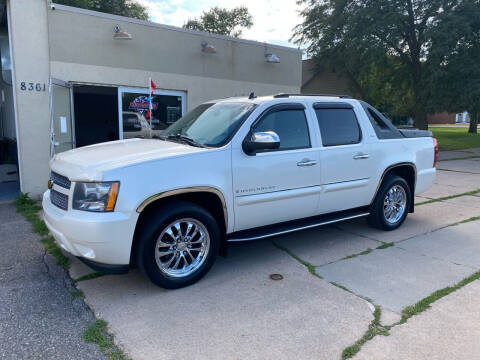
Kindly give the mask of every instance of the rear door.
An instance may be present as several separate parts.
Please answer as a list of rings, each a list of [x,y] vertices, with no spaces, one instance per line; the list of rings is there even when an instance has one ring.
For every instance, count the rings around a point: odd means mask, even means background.
[[[251,127],[251,132],[275,131],[280,137],[280,149],[261,152],[253,156],[247,155],[243,150],[241,144],[246,134],[236,138],[232,148],[232,166],[236,231],[314,215],[317,210],[320,188],[319,152],[311,133],[312,125],[306,115],[304,104],[296,103],[274,105],[261,114]]]
[[[325,213],[349,209],[368,205],[371,199],[369,188],[372,184],[372,179],[376,173],[376,166],[374,157],[370,152],[370,147],[368,139],[370,132],[359,121],[359,114],[351,103],[331,102],[333,103],[315,103],[313,108],[318,124],[322,146],[319,152],[320,156],[322,192],[320,196],[319,213]]]

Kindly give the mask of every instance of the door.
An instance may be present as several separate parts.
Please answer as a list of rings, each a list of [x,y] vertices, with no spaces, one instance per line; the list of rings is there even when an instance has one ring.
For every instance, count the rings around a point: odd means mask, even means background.
[[[259,152],[254,155],[247,155],[238,143],[232,148],[232,164],[235,216],[235,231],[262,226],[314,215],[317,209],[320,188],[319,151],[312,146],[310,127],[303,104],[282,104],[271,107],[254,122],[247,137],[256,132],[274,131],[280,137],[280,145],[278,149]]]
[[[362,129],[359,122],[354,109],[349,103],[319,103],[314,105],[314,111],[318,122],[322,144],[320,153],[322,193],[320,196],[319,213],[325,213],[344,210],[368,205],[370,201],[370,193],[369,188],[376,173],[376,165],[367,140],[367,129]]]
[[[49,83],[51,122],[51,156],[57,153],[69,150],[75,147],[75,142],[73,112],[73,96],[72,85],[66,82],[57,79],[51,78]]]

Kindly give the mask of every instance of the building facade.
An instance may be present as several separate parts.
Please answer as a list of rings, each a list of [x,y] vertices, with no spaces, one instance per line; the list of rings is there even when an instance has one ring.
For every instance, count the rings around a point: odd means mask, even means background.
[[[131,137],[149,136],[145,131],[151,121],[154,133],[159,132],[198,104],[208,100],[233,96],[247,96],[251,91],[258,95],[282,92],[300,92],[301,80],[301,52],[296,49],[200,32],[55,4],[42,0],[0,0],[4,13],[0,34],[3,78],[10,76],[10,85],[4,79],[0,88],[2,94],[2,139],[16,140],[20,190],[38,197],[44,190],[49,176],[48,163],[53,153],[95,143]],[[148,109],[148,91],[149,77],[156,83],[151,115]],[[268,61],[267,55],[273,53],[280,59],[279,63]]]

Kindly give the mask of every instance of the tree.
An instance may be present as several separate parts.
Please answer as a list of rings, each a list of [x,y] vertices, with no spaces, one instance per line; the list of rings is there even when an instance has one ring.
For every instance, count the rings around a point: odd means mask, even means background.
[[[61,4],[107,13],[123,16],[135,18],[142,20],[149,20],[149,15],[147,9],[137,2],[129,0],[56,0],[56,4]]]
[[[252,16],[246,7],[241,6],[230,10],[218,7],[214,7],[207,11],[204,11],[200,18],[192,19],[183,25],[184,28],[231,36],[234,37],[240,37],[243,28],[249,28],[253,25]]]
[[[307,45],[307,54],[335,66],[336,63],[345,68],[344,72],[360,95],[365,92],[359,80],[375,66],[382,69],[393,57],[399,70],[405,77],[400,79],[405,96],[411,107],[408,111],[414,116],[415,126],[421,129],[427,129],[428,125],[426,120],[428,100],[425,94],[425,69],[430,59],[432,47],[432,37],[442,28],[441,24],[442,14],[450,12],[462,0],[298,0],[307,7],[301,12],[304,21],[295,28],[293,38],[297,43]],[[401,94],[392,89],[396,95],[392,99],[401,99]],[[396,87],[395,83],[390,82],[390,86]]]
[[[480,56],[480,0],[463,1],[450,12],[442,14],[441,29],[432,38],[432,46],[429,66],[427,76],[426,96],[433,100],[431,106],[442,111],[454,112],[458,113],[467,110],[470,116],[469,133],[477,133],[477,127],[480,116],[480,66],[479,62]]]

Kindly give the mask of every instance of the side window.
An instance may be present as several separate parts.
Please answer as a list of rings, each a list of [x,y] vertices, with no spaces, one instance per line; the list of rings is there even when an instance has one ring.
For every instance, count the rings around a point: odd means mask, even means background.
[[[320,129],[323,146],[331,146],[353,144],[359,143],[361,139],[361,132],[353,108],[317,108],[315,110]]]
[[[278,150],[290,150],[310,147],[310,139],[306,116],[303,109],[285,109],[269,113],[262,118],[260,120],[253,128],[253,132],[258,132],[273,131],[278,134],[280,141],[280,146]]]
[[[369,114],[371,119],[378,128],[382,130],[389,130],[389,128],[382,119],[379,118],[378,115],[373,112],[372,109],[368,108],[368,110],[367,110]]]
[[[377,136],[379,140],[385,139],[389,139],[400,138],[402,137],[398,130],[383,116],[379,112],[373,108],[368,106],[369,105],[362,104],[371,123]]]

